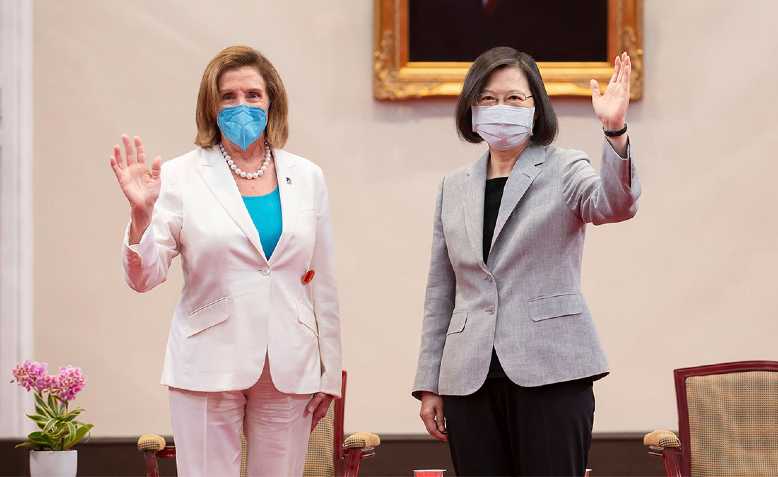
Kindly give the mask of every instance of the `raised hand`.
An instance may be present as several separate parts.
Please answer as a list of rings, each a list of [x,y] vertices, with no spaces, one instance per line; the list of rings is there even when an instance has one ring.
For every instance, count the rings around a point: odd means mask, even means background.
[[[143,144],[139,137],[134,137],[134,147],[127,135],[121,135],[126,157],[122,157],[120,145],[115,145],[113,149],[113,156],[110,160],[110,164],[115,174],[120,187],[130,204],[133,214],[141,213],[150,216],[160,191],[160,176],[161,160],[158,155],[152,162],[150,171],[145,162],[145,154]]]
[[[110,164],[115,174],[120,187],[130,204],[131,210],[131,221],[128,240],[130,244],[137,244],[150,223],[153,209],[160,192],[161,178],[160,180],[161,162],[160,156],[154,157],[150,170],[146,167],[144,148],[141,140],[137,135],[134,139],[135,150],[127,135],[121,135],[126,157],[122,157],[120,146],[116,144],[113,149],[113,156],[110,160]]]
[[[594,112],[606,130],[620,130],[625,124],[630,95],[631,59],[624,51],[620,56],[615,57],[614,71],[604,94],[601,94],[598,82],[592,78],[590,83],[592,91],[592,100]]]

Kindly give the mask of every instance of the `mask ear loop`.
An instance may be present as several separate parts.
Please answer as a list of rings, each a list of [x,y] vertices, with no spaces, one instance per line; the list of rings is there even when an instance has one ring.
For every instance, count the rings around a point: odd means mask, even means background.
[[[270,121],[271,115],[272,101],[268,100],[268,105],[266,111],[266,122],[264,130],[262,134],[264,137],[264,143],[270,146],[271,156],[275,163],[275,154],[273,150],[273,146],[269,139],[269,135],[268,132],[270,128]]]
[[[274,164],[276,163],[276,158],[274,148],[270,141],[268,132],[269,132],[271,124],[270,120],[271,116],[272,101],[269,100],[266,112],[266,122],[264,130],[262,134],[264,137],[264,142],[265,146],[269,148],[271,157]]]

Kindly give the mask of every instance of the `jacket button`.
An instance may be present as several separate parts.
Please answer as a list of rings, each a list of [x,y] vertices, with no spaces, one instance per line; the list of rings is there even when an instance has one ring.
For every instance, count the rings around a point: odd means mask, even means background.
[[[271,272],[270,269],[259,269],[259,272],[266,276],[270,275]]]
[[[485,282],[486,281],[493,281],[493,276],[488,274],[484,277]]]
[[[493,305],[489,305],[491,306],[486,307],[485,311],[489,314],[494,314],[495,310],[495,308]]]

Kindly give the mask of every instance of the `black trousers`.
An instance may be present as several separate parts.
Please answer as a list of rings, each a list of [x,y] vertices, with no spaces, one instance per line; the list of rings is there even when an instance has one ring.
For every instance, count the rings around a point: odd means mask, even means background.
[[[451,455],[457,476],[566,476],[583,476],[586,468],[591,441],[595,404],[591,380],[581,380],[536,387],[520,387],[507,378],[488,378],[479,391],[467,396],[443,396],[445,417]]]

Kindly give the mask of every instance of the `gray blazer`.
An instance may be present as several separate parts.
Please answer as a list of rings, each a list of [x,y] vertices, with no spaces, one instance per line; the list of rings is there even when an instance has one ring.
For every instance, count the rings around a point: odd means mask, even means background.
[[[600,224],[624,221],[636,215],[640,186],[629,150],[627,159],[621,158],[606,141],[604,145],[601,173],[596,172],[584,152],[547,146],[530,146],[519,157],[505,185],[487,264],[483,262],[483,229],[485,184],[489,154],[485,155],[472,166],[455,171],[444,178],[437,197],[431,259],[426,292],[421,344],[413,395],[419,397],[422,390],[444,395],[468,395],[478,390],[486,380],[493,347],[507,376],[520,386],[537,386],[607,373],[607,362],[580,287],[581,260],[587,223]]]

